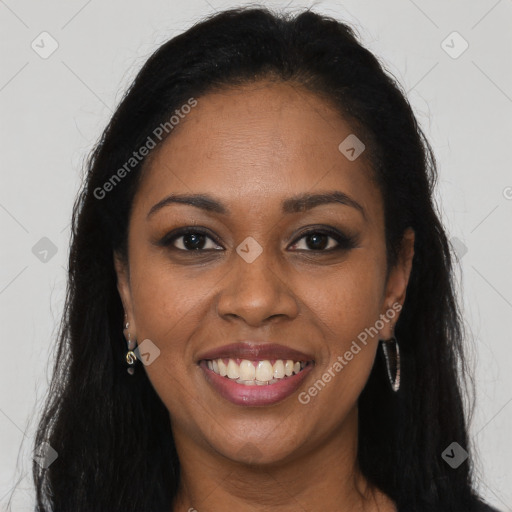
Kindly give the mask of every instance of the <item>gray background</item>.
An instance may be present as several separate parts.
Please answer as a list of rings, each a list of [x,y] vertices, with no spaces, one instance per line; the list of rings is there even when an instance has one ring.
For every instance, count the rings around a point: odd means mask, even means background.
[[[32,510],[33,497],[30,473],[30,449],[37,417],[48,383],[56,331],[64,299],[71,207],[80,182],[83,164],[131,79],[149,55],[165,40],[183,31],[203,16],[223,8],[248,4],[215,0],[163,1],[121,0],[102,2],[96,0],[44,1],[0,0],[1,65],[0,69],[1,151],[0,224],[1,228],[0,301],[2,337],[2,363],[0,371],[0,503],[4,504],[16,482],[13,511]],[[511,431],[512,420],[511,331],[509,321],[512,315],[512,239],[509,228],[512,215],[512,173],[510,169],[512,114],[511,30],[512,0],[460,1],[349,1],[341,2],[262,2],[267,5],[294,11],[305,5],[354,25],[366,46],[375,53],[405,88],[420,123],[432,144],[441,170],[438,197],[443,220],[460,258],[459,287],[470,337],[468,343],[469,357],[476,370],[477,406],[470,430],[480,492],[500,510],[512,510]],[[48,56],[53,44],[59,47]]]

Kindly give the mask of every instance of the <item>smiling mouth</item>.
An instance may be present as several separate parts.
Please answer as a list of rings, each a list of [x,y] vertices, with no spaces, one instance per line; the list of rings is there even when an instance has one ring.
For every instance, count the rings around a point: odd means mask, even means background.
[[[264,386],[276,384],[302,372],[308,366],[312,364],[312,361],[295,361],[291,359],[260,360],[256,360],[225,358],[218,358],[216,359],[203,360],[199,362],[205,364],[208,369],[217,375],[234,382],[248,386]]]
[[[313,356],[290,347],[278,344],[249,341],[239,341],[221,347],[217,347],[204,352],[198,356],[197,363],[202,370],[207,383],[219,395],[233,404],[240,406],[270,406],[282,401],[293,394],[299,387],[313,369],[315,362]]]

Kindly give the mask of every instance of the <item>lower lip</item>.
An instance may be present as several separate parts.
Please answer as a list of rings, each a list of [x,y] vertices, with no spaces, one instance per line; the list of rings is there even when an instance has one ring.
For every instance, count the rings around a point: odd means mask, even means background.
[[[203,360],[199,365],[203,371],[208,382],[223,398],[237,405],[250,406],[262,406],[274,404],[283,400],[295,392],[312,368],[314,364],[310,363],[297,374],[285,378],[273,384],[263,385],[249,385],[239,384],[234,380],[218,375],[207,367],[207,363]]]

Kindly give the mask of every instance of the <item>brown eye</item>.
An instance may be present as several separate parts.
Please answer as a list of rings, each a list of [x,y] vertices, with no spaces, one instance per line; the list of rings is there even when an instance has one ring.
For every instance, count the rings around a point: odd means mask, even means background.
[[[349,249],[356,246],[356,238],[351,236],[347,236],[337,231],[330,231],[316,229],[303,233],[301,237],[295,241],[291,248],[295,250],[315,251],[324,252],[328,252],[336,250]]]
[[[174,249],[186,252],[201,251],[220,250],[224,249],[214,240],[214,238],[200,229],[190,227],[169,233],[158,244],[166,247],[170,246]]]

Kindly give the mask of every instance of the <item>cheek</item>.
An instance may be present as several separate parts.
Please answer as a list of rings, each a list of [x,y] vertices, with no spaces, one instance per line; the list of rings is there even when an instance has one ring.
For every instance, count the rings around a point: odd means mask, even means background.
[[[382,291],[384,287],[384,270],[379,261],[362,251],[337,269],[329,273],[325,273],[322,278],[308,279],[297,285],[303,287],[302,294],[311,313],[321,321],[330,335],[340,342],[357,337],[364,329],[374,325],[379,316],[382,304]]]
[[[348,261],[346,265],[320,279],[315,279],[315,286],[310,280],[302,281],[304,287],[303,296],[307,297],[306,303],[310,321],[316,325],[323,338],[323,349],[319,355],[318,367],[320,374],[325,376],[330,391],[326,393],[325,398],[332,393],[335,401],[348,405],[356,401],[358,396],[365,384],[373,365],[379,337],[375,326],[381,311],[385,274],[382,263],[369,252],[362,251]],[[344,399],[334,398],[341,390]]]
[[[137,226],[132,236],[133,240],[141,240],[138,244],[134,242],[130,252],[130,278],[137,320],[137,329],[147,329],[156,333],[162,325],[170,330],[174,324],[189,315],[193,315],[197,308],[202,302],[207,290],[212,288],[215,277],[219,272],[215,269],[193,266],[191,257],[188,265],[185,257],[181,263],[173,263],[166,248],[159,248],[153,247],[145,239],[147,235]]]
[[[200,370],[195,361],[195,351],[199,348],[193,343],[195,338],[203,339],[208,315],[212,307],[212,291],[218,287],[227,271],[219,266],[202,268],[172,264],[164,254],[156,253],[150,249],[135,251],[131,254],[130,267],[133,300],[138,340],[150,339],[160,350],[158,358],[152,363],[144,368],[154,388],[170,410],[177,411],[185,410],[198,401],[192,381],[199,378]]]
[[[195,409],[198,402],[194,387],[189,384],[196,377],[199,370],[193,359],[188,341],[194,334],[200,325],[207,308],[206,297],[213,284],[206,277],[185,278],[184,273],[161,258],[157,258],[148,254],[139,256],[134,255],[131,262],[132,293],[137,327],[137,340],[150,339],[160,350],[159,356],[151,364],[140,369],[146,372],[152,385],[168,409],[177,418],[183,417],[183,411]]]

